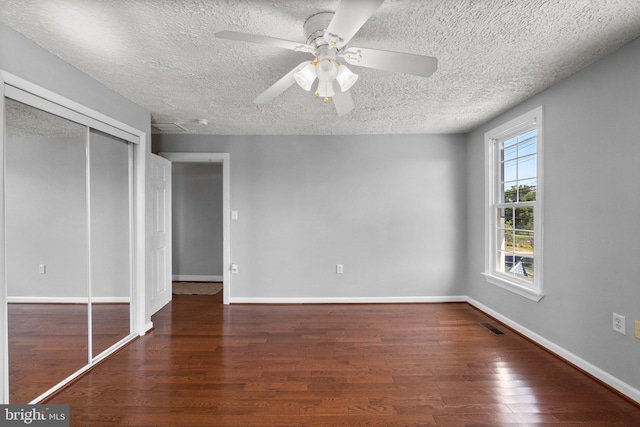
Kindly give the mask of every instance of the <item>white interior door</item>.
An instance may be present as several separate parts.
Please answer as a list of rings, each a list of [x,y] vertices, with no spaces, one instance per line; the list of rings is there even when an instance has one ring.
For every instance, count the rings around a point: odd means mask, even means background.
[[[171,252],[172,248],[171,235],[171,162],[163,157],[151,154],[151,177],[150,184],[153,200],[152,214],[153,220],[151,259],[152,257],[151,276],[152,285],[151,294],[151,314],[156,312],[172,300],[172,263]]]

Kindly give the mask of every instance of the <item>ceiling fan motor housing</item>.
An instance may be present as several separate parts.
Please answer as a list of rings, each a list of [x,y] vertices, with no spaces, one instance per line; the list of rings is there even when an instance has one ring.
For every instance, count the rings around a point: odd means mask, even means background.
[[[313,46],[317,48],[324,45],[328,45],[327,41],[323,37],[334,15],[334,12],[320,12],[309,17],[305,22],[303,27],[306,40],[306,44]]]

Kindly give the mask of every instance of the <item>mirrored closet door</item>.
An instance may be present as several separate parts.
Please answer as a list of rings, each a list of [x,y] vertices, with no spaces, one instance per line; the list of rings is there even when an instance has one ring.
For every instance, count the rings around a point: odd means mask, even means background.
[[[8,339],[9,403],[29,403],[88,365],[102,353],[131,335],[132,235],[132,149],[128,142],[14,100],[5,98],[5,198],[7,323]]]
[[[131,203],[132,194],[130,178],[131,143],[92,129],[89,140],[90,213],[91,285],[91,325],[92,347],[91,356],[95,357],[122,339],[128,336],[131,330],[130,313],[131,275]]]
[[[10,403],[27,403],[82,367],[87,363],[88,341],[87,235],[86,199],[86,127],[11,100],[6,99],[5,177],[6,281],[7,293]]]

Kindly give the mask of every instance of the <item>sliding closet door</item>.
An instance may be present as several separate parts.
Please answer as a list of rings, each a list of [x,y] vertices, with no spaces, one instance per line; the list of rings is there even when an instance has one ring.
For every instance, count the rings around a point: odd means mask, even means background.
[[[87,364],[88,357],[88,241],[86,151],[88,128],[10,99],[6,99],[5,180],[6,280],[8,321],[9,399],[11,403],[28,403]]]
[[[91,264],[91,275],[92,357],[96,356],[129,335],[131,331],[130,310],[132,270],[131,233],[132,212],[131,207],[132,188],[131,177],[131,146],[128,142],[91,129],[89,142],[90,216]]]
[[[132,338],[131,304],[132,300],[134,231],[133,222],[133,147],[131,143],[90,127],[105,127],[98,122],[83,125],[29,105],[31,101],[44,109],[82,120],[87,118],[29,97],[24,103],[5,97],[5,185],[6,273],[9,387],[9,403],[29,403],[45,395]]]

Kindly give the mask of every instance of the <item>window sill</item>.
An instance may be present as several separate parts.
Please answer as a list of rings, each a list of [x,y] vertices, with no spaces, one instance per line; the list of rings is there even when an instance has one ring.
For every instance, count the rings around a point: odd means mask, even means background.
[[[499,276],[492,274],[483,272],[482,274],[488,282],[495,285],[512,292],[524,297],[534,302],[538,302],[544,297],[543,293],[517,283],[504,277]]]

